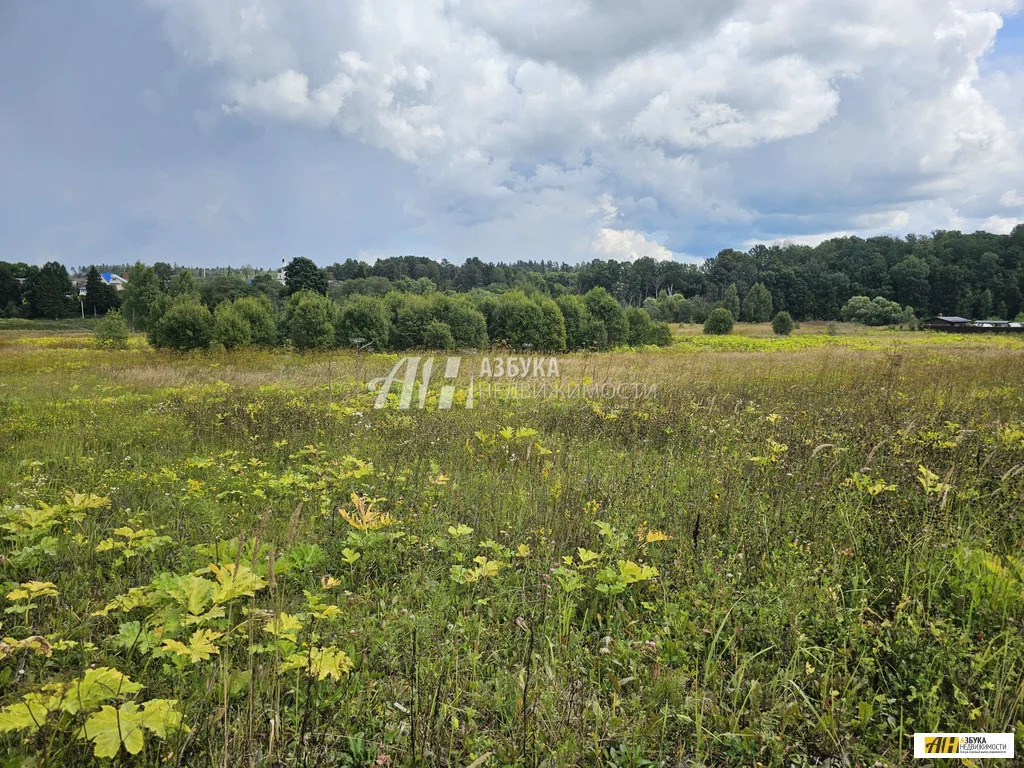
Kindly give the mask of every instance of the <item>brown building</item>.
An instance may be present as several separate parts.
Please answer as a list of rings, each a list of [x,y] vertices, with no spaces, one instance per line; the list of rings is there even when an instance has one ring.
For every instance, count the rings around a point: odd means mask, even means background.
[[[926,329],[941,330],[950,330],[963,328],[971,324],[971,320],[956,316],[938,316],[924,321],[924,326]]]

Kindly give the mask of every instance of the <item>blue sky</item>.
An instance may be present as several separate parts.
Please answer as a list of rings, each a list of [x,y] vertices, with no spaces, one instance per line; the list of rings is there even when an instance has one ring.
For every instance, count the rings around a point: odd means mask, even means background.
[[[636,258],[640,256],[689,260],[762,241],[816,242],[829,235],[924,232],[939,228],[1007,230],[1024,218],[1024,23],[1015,0],[911,0],[898,4],[876,0],[689,1],[641,0],[628,6],[593,0],[524,0],[512,17],[497,0],[353,0],[344,4],[312,0],[78,0],[3,3],[0,18],[0,260],[78,264],[164,260],[189,265],[276,266],[282,257],[307,256],[319,262],[410,253],[453,260]]]
[[[1015,14],[1006,16],[1002,27],[997,35],[992,54],[989,60],[994,64],[1006,67],[1018,67],[1024,59],[1024,13],[1018,10]]]

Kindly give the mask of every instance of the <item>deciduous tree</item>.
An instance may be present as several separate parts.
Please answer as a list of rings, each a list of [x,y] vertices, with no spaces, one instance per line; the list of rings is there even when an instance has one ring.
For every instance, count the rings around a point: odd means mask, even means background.
[[[289,293],[294,294],[301,291],[309,291],[326,295],[328,288],[328,279],[326,273],[322,270],[310,259],[303,257],[296,257],[285,268],[285,284]]]
[[[767,322],[772,316],[772,310],[773,304],[772,295],[762,283],[757,282],[750,289],[744,298],[742,304],[741,314],[744,320],[748,322],[758,323]]]

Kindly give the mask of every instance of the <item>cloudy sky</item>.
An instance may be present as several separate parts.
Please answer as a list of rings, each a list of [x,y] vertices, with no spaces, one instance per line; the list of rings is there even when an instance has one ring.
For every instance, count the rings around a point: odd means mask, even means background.
[[[643,256],[689,260],[762,241],[817,242],[832,234],[925,233],[937,228],[1005,232],[1024,217],[1024,0],[519,0],[149,0],[1,0],[0,19],[0,260],[61,260],[70,265],[163,260],[192,265],[277,265],[283,256],[305,255],[319,262],[412,253],[459,262],[474,254],[486,260],[632,258]]]

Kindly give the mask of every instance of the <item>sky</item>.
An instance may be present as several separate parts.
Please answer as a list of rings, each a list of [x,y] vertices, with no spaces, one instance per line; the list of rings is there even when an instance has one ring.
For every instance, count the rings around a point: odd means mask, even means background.
[[[831,236],[924,233],[939,229],[1007,233],[1024,215],[1024,0],[523,0],[513,5],[493,0],[6,0],[0,3],[0,260],[75,265],[165,261],[192,266],[278,266],[283,258],[306,256],[321,264],[410,253],[448,261],[546,259],[574,263],[595,258],[700,260],[726,248],[780,241],[814,244]]]

